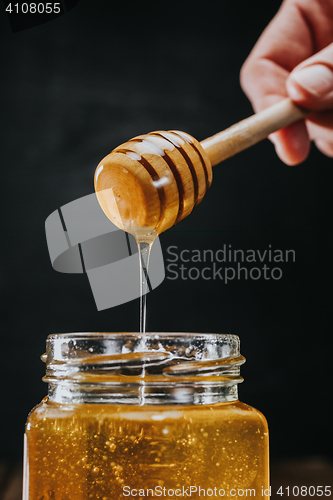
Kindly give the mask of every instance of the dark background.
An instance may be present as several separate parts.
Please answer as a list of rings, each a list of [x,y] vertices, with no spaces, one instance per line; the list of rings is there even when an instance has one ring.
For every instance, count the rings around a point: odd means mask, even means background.
[[[98,313],[86,275],[59,274],[52,269],[46,245],[44,223],[48,215],[62,205],[93,192],[93,176],[96,165],[112,149],[135,135],[159,129],[185,130],[201,141],[253,112],[239,85],[239,69],[261,32],[279,8],[280,1],[210,0],[203,2],[113,2],[98,0],[80,0],[76,7],[60,17],[37,27],[13,33],[4,11],[0,16],[2,38],[0,55],[1,85],[2,240],[1,361],[0,458],[21,458],[24,424],[28,411],[46,395],[46,387],[41,380],[45,368],[38,356],[44,352],[46,337],[49,333],[79,331],[136,331],[138,327],[139,300]],[[233,332],[241,337],[242,352],[249,360],[241,370],[246,382],[240,387],[240,399],[260,409],[269,421],[272,459],[311,456],[332,457],[331,411],[332,285],[332,159],[323,156],[313,147],[309,159],[301,166],[289,167],[281,163],[268,140],[214,168],[214,182],[201,205],[188,218],[161,236],[162,249],[175,244],[181,249],[219,249],[225,244],[234,248],[264,250],[271,244],[273,248],[296,250],[296,262],[282,265],[283,277],[280,281],[244,280],[231,282],[166,280],[148,296],[148,331]]]

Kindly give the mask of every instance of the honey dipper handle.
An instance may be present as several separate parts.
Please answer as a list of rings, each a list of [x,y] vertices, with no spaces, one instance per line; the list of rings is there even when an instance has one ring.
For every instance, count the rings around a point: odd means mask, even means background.
[[[200,142],[208,155],[213,166],[228,158],[268,137],[268,135],[284,127],[305,117],[310,111],[301,108],[293,103],[288,97],[278,103],[233,125],[227,129]]]

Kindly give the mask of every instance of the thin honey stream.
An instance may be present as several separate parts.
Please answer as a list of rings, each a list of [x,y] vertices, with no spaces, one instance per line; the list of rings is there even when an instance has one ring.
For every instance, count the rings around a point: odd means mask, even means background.
[[[139,260],[140,274],[140,333],[144,335],[146,330],[146,297],[148,289],[148,283],[149,277],[148,273],[149,269],[149,262],[151,250],[154,241],[158,235],[157,231],[155,229],[147,227],[138,227],[133,226],[126,228],[135,238],[137,243]]]

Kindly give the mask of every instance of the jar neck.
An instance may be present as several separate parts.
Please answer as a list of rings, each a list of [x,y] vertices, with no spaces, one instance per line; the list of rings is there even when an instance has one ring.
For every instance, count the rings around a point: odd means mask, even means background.
[[[142,385],[138,384],[121,383],[118,387],[116,384],[108,386],[104,383],[95,383],[89,386],[76,383],[64,383],[60,382],[48,384],[48,397],[49,401],[61,404],[89,404],[140,405],[198,405],[211,404],[236,401],[238,398],[238,388],[237,384],[221,386],[219,382],[217,385],[210,382],[200,386],[193,384],[185,384],[178,383],[174,388],[168,384],[156,383],[156,385],[146,384],[143,380]]]
[[[42,379],[48,383],[48,396],[50,401],[62,404],[75,404],[156,405],[197,405],[236,401],[238,397],[238,384],[244,380],[240,377],[240,365],[246,361],[239,353],[239,340],[237,336],[217,334],[188,334],[148,333],[143,336],[135,333],[88,333],[86,334],[74,334],[52,335],[47,338],[47,353],[41,357],[47,363],[46,376]]]

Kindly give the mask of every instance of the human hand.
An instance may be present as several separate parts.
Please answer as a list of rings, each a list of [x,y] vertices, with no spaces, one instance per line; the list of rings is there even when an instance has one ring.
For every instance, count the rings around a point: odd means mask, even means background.
[[[333,158],[333,0],[284,0],[279,11],[263,32],[241,69],[241,86],[253,105],[254,110],[258,112],[289,96],[295,103],[315,112],[308,117],[270,135],[270,139],[274,144],[278,155],[287,165],[295,165],[305,160],[308,155],[310,147],[310,140],[314,141],[319,150]]]

